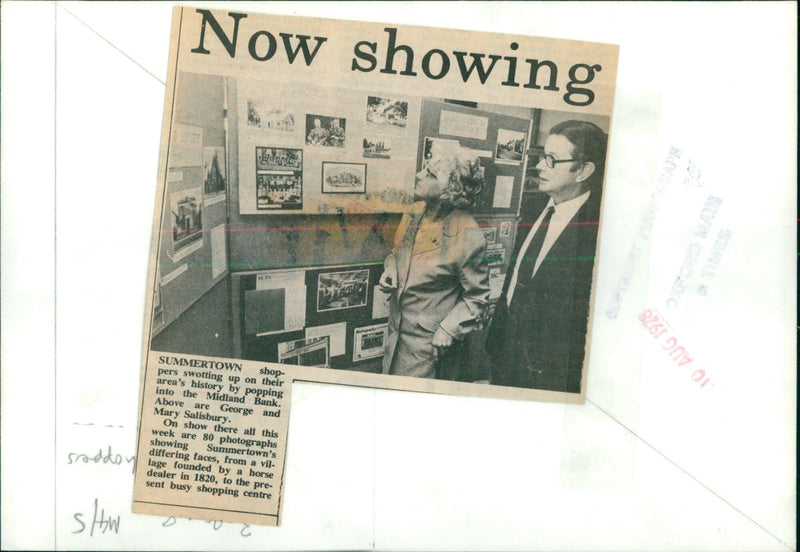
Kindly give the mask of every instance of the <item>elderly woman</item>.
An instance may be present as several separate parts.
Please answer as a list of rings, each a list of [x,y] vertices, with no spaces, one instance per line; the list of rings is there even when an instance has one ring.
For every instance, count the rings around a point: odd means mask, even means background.
[[[488,271],[483,259],[486,246],[483,234],[472,216],[465,212],[474,202],[483,182],[479,161],[460,147],[434,142],[431,154],[416,177],[412,212],[403,216],[395,237],[395,245],[384,264],[384,271],[379,282],[381,289],[391,294],[387,339],[382,371],[387,374],[432,378],[453,378],[454,368],[446,365],[448,359],[457,358],[454,349],[464,345],[462,340],[475,326],[489,296]]]

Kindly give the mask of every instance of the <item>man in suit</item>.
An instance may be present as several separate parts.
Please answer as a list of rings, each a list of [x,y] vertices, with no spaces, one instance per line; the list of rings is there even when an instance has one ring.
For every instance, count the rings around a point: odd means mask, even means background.
[[[492,358],[491,384],[579,393],[585,353],[590,296],[597,238],[601,189],[608,138],[598,126],[587,122],[571,120],[554,125],[544,146],[545,155],[538,163],[540,190],[550,196],[546,206],[531,223],[530,230],[520,242],[519,252],[512,260],[488,335],[486,348]]]

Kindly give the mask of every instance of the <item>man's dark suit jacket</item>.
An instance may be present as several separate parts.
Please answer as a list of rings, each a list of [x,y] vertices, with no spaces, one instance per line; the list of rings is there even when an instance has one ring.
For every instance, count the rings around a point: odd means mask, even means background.
[[[506,293],[518,254],[513,255],[506,277],[505,288],[498,302],[485,345],[492,358],[491,384],[579,393],[585,352],[589,305],[599,220],[599,194],[593,191],[550,249],[533,278],[515,292],[511,308],[507,307]],[[523,234],[518,236],[515,246],[518,251],[525,239]]]

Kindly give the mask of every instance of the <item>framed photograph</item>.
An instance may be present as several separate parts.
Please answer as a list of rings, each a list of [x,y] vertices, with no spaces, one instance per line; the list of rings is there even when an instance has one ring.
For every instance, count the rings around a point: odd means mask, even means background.
[[[295,114],[289,110],[282,107],[267,105],[264,101],[257,99],[248,97],[246,100],[247,110],[247,127],[264,131],[293,132],[295,128]]]
[[[343,118],[311,114],[306,114],[306,130],[305,134],[306,138],[305,142],[307,145],[329,147],[344,148],[346,135],[346,120]]]
[[[503,164],[517,164],[521,163],[525,152],[525,147],[526,133],[522,132],[505,129],[499,129],[498,133],[495,157],[495,162]]]
[[[367,158],[390,159],[392,147],[390,139],[388,137],[380,136],[365,136],[362,141],[363,157]]]
[[[278,343],[278,362],[282,364],[307,366],[318,367],[329,367],[330,351],[328,335],[317,337],[286,342]]]
[[[354,329],[353,362],[384,356],[385,345],[388,333],[388,323],[384,323]]]
[[[226,191],[226,165],[225,148],[216,146],[205,146],[203,150],[204,195],[208,196],[217,195]]]
[[[256,171],[302,171],[303,165],[303,153],[302,149],[297,149],[278,147],[270,147],[256,146]]]
[[[317,286],[317,311],[321,312],[366,306],[367,301],[369,282],[369,270],[365,269],[319,274]]]
[[[322,162],[322,193],[366,193],[366,177],[367,165],[358,163]]]
[[[499,237],[506,237],[510,236],[511,228],[511,221],[503,221],[500,225]]]
[[[400,101],[389,98],[374,96],[368,96],[367,100],[366,121],[374,124],[385,125],[390,125],[398,127],[405,128],[407,123],[408,107],[408,102],[404,101]]]
[[[202,192],[200,187],[172,193],[170,197],[170,206],[172,225],[172,238],[173,252],[176,252],[202,240]]]
[[[274,209],[302,209],[302,176],[294,173],[267,172],[256,174],[256,200],[257,208],[265,210]]]

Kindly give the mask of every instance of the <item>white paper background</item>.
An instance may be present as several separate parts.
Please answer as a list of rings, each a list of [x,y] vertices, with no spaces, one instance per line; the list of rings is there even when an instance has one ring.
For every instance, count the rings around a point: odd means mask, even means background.
[[[266,528],[131,515],[132,474],[124,458],[133,456],[146,280],[168,52],[171,3],[4,3],[2,7],[2,548],[81,549],[303,549],[793,550],[795,546],[796,300],[796,5],[792,3],[653,4],[645,3],[237,3],[235,9],[546,36],[620,44],[619,79],[612,126],[587,405],[571,406],[430,395],[317,385],[296,385],[293,392],[282,528]],[[678,308],[667,312],[665,303],[708,194],[723,199],[705,248],[721,228],[732,236],[705,296],[687,290]],[[695,360],[684,369],[670,360],[636,319],[646,306],[660,310]],[[654,199],[652,226],[646,213],[669,147],[676,147],[702,171],[702,187],[670,179]],[[119,532],[77,531],[92,519],[95,498],[104,516],[120,516]],[[71,453],[95,454],[109,449],[123,458],[123,465],[68,463]],[[701,388],[689,378],[694,368],[703,368],[715,385]],[[609,317],[615,291],[623,290],[613,318]]]

